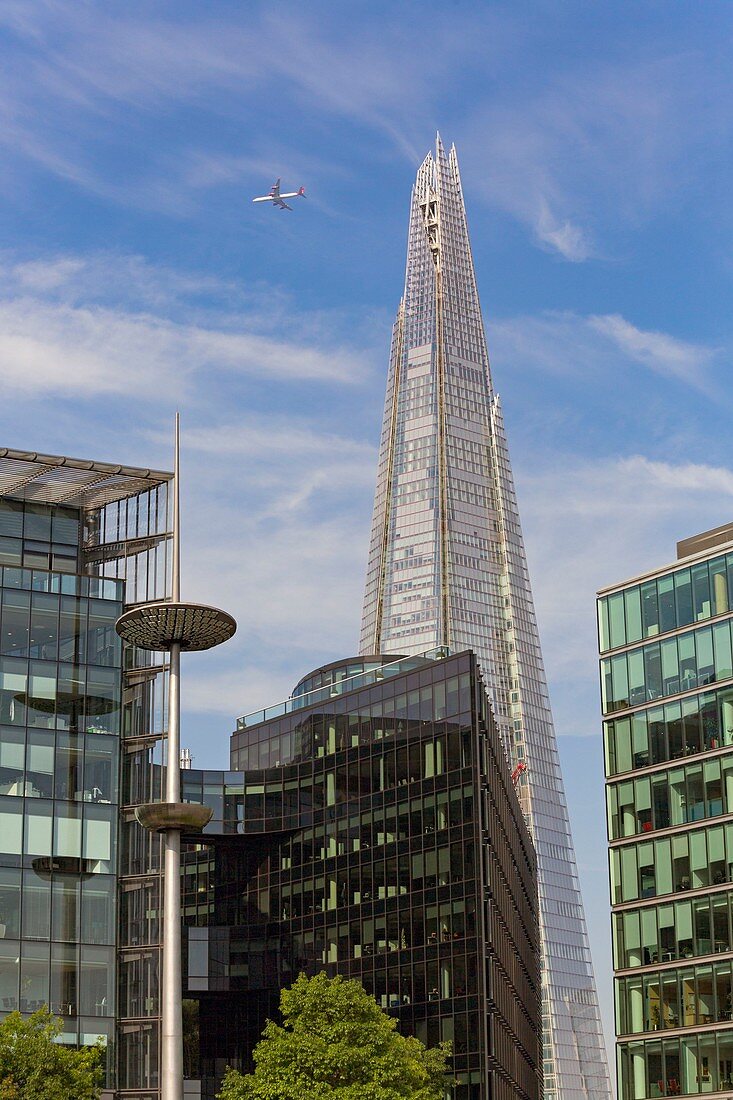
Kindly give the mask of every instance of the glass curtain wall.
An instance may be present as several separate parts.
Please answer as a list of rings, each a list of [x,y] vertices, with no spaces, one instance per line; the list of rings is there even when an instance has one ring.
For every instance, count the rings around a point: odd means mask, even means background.
[[[601,679],[603,710],[611,887],[619,1093],[620,1100],[721,1093],[732,1088],[733,1019],[731,910],[733,894],[733,673],[728,569],[733,555],[716,548],[709,555],[601,596],[598,608],[601,653]]]
[[[112,1083],[116,982],[115,978],[117,834],[121,705],[121,651],[114,625],[122,609],[123,587],[119,581],[79,575],[82,517],[74,508],[0,499],[0,1013],[30,1013],[45,1005],[63,1019],[62,1042],[92,1044],[101,1038],[110,1053],[108,1083]]]
[[[184,798],[210,804],[215,817],[205,831],[212,848],[189,852],[184,879],[184,919],[189,928],[187,995],[198,999],[204,1096],[215,1096],[218,1072],[227,1061],[246,1067],[265,1017],[277,1003],[277,991],[301,971],[338,973],[357,978],[386,1010],[398,1017],[401,1033],[416,1035],[430,1046],[447,1039],[454,1045],[455,1100],[484,1100],[507,1096],[539,1100],[541,1088],[538,932],[533,851],[472,654],[433,661],[408,660],[412,671],[258,725],[241,727],[232,737],[232,759],[258,762],[243,773],[184,772]]]

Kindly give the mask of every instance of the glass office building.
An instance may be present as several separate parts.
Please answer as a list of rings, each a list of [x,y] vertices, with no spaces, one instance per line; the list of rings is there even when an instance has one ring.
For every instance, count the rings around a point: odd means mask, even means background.
[[[512,766],[522,768],[519,792],[537,853],[543,966],[544,1081],[546,1100],[608,1100],[611,1089],[571,832],[500,401],[493,387],[455,148],[446,156],[439,138],[434,153],[421,164],[412,194],[405,287],[393,331],[362,620],[361,652],[418,653],[440,645],[475,651],[492,701],[496,721]]]
[[[120,741],[126,704],[122,676],[123,657],[114,626],[128,593],[134,593],[142,578],[166,568],[153,568],[157,542],[146,538],[155,500],[164,495],[168,474],[2,449],[0,453],[0,1016],[16,1009],[28,1014],[46,1004],[63,1020],[62,1042],[92,1044],[101,1039],[107,1047],[107,1085],[115,1086],[115,1022],[118,1002],[117,957]]]
[[[183,771],[183,799],[211,804],[215,817],[184,855],[183,902],[186,937],[185,998],[197,1005],[199,1042],[186,1045],[190,1075],[201,1077],[204,1097],[214,1097],[226,1064],[249,1068],[251,1052],[267,1016],[276,1014],[279,990],[299,974],[321,971],[357,978],[386,1010],[398,1017],[400,1030],[432,1045],[447,1039],[454,1045],[455,1100],[541,1100],[540,989],[535,856],[473,653],[427,657],[357,659],[328,666],[305,678],[285,704],[240,720],[231,743],[232,773]]]
[[[733,912],[733,528],[729,526],[679,543],[677,563],[601,591],[598,605],[610,859],[619,1100],[688,1095],[733,1096]]]

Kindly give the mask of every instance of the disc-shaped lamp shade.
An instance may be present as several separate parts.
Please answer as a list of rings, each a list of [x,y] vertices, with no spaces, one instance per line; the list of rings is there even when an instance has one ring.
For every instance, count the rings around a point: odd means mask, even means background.
[[[117,620],[116,629],[122,640],[143,650],[168,651],[174,643],[180,645],[182,651],[199,651],[209,649],[230,639],[236,631],[236,622],[228,613],[213,607],[184,603],[165,603],[146,604],[126,612]]]
[[[159,832],[171,829],[189,832],[200,832],[212,818],[213,812],[212,808],[198,803],[175,803],[160,802],[136,806],[135,811],[136,820],[145,828],[151,831]]]

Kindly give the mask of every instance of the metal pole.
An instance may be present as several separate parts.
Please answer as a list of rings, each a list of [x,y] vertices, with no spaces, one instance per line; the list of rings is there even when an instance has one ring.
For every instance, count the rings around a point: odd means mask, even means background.
[[[163,961],[161,1040],[161,1100],[183,1100],[182,985],[180,875],[180,831],[168,828],[163,835],[164,857]],[[166,802],[180,803],[180,643],[173,643],[170,649],[166,786]],[[180,602],[180,522],[179,489],[179,413],[175,415],[175,441],[172,560],[172,601]]]
[[[179,477],[180,445],[180,414],[176,411],[175,420],[174,454],[173,515],[172,570],[172,599],[173,603],[180,602],[180,500]]]

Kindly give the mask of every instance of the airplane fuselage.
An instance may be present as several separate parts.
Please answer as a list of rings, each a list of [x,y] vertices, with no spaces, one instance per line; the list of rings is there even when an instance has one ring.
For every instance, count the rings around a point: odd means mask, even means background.
[[[279,179],[272,189],[269,195],[252,198],[254,203],[263,202],[270,202],[274,205],[282,209],[293,210],[284,200],[290,198],[305,197],[305,191],[302,186],[298,191],[289,193],[281,193],[279,187]]]

